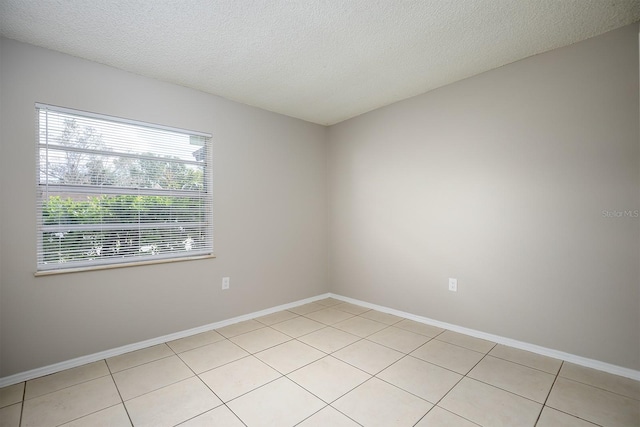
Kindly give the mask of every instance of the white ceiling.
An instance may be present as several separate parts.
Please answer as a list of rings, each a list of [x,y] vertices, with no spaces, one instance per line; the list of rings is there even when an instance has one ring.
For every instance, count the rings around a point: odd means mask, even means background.
[[[640,20],[640,0],[243,0],[0,0],[0,29],[3,36],[117,67],[124,70],[197,89],[240,102],[324,125],[336,123],[374,109],[523,58],[582,40]]]

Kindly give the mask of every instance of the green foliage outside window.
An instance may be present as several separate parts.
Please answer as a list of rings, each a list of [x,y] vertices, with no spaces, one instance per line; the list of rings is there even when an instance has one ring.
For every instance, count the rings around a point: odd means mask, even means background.
[[[192,207],[200,202],[196,199],[185,197],[118,195],[114,196],[102,195],[100,196],[87,196],[85,200],[75,200],[58,196],[51,196],[42,208],[43,225],[55,230],[44,232],[42,241],[44,252],[47,256],[44,262],[65,262],[112,257],[129,257],[143,255],[153,255],[167,251],[195,250],[202,242],[201,228],[198,224],[203,221],[202,213]],[[112,229],[109,224],[119,224],[120,228]],[[145,228],[139,228],[136,224],[145,224]],[[82,229],[81,225],[87,225],[91,229]]]

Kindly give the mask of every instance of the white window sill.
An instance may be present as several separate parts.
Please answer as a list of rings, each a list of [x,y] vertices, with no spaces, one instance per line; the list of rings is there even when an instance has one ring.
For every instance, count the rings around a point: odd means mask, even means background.
[[[216,258],[216,255],[201,255],[199,256],[185,257],[170,259],[152,260],[148,260],[137,262],[133,262],[117,264],[113,264],[83,267],[67,268],[52,270],[38,271],[33,274],[37,277],[42,276],[47,276],[61,274],[66,274],[80,272],[125,268],[146,265],[163,264],[170,263]]]

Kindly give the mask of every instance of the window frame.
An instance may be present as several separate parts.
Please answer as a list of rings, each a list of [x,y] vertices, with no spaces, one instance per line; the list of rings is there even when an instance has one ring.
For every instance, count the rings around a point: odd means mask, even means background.
[[[214,258],[213,189],[213,169],[212,136],[208,133],[190,130],[41,103],[35,103],[36,133],[36,227],[37,246],[35,276],[94,270],[118,268],[210,258]],[[191,188],[184,189],[131,186],[90,185],[73,183],[49,183],[50,164],[49,157],[51,151],[86,153],[99,157],[101,161],[110,157],[119,159],[126,158],[136,161],[145,160],[159,163],[166,162],[174,165],[191,166],[202,169],[202,185],[195,190]],[[187,208],[196,208],[196,216],[201,219],[195,223],[183,222],[141,222],[138,212],[138,222],[121,221],[110,224],[101,221],[79,224],[64,223],[53,225],[46,225],[43,212],[52,195],[64,194],[87,195],[88,200],[92,197],[100,200],[125,196],[159,196],[167,198],[182,198],[188,200],[202,200],[192,205],[186,205]],[[84,119],[101,121],[106,126],[124,125],[148,132],[163,132],[175,134],[202,143],[203,155],[196,157],[197,150],[191,153],[196,160],[187,160],[176,157],[169,158],[161,155],[157,148],[152,157],[146,153],[135,153],[114,149],[89,149],[49,144],[49,112]],[[141,250],[147,246],[140,246],[138,250],[102,258],[100,253],[93,259],[75,259],[70,262],[44,262],[47,255],[51,255],[44,247],[45,233],[54,233],[55,228],[91,233],[99,233],[110,230],[138,232],[137,243],[142,244],[142,230],[168,230],[161,237],[160,242],[168,243],[173,235],[171,228],[195,227],[201,238],[198,247],[193,250],[185,244],[184,250],[171,248],[164,254],[157,250],[148,255]],[[46,117],[46,124],[40,123],[43,111]],[[135,143],[130,143],[121,147],[135,148]],[[69,250],[77,250],[73,241],[69,246]],[[44,143],[41,134],[44,126],[46,136]],[[43,150],[45,155],[43,181]],[[152,147],[153,141],[144,141]]]

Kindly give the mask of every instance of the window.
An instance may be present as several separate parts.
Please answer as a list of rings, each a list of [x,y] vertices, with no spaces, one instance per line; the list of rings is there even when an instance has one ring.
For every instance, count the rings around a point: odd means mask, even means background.
[[[37,148],[37,233],[38,237],[37,272],[82,268],[105,265],[123,265],[141,261],[172,260],[188,257],[209,256],[213,254],[211,135],[41,104],[36,104],[38,128]]]

